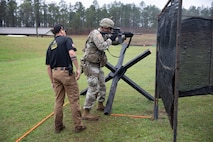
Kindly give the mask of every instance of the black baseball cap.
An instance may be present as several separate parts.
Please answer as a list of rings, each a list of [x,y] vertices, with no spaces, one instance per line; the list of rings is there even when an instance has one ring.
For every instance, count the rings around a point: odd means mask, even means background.
[[[60,33],[58,32],[62,29],[63,30],[65,30],[63,25],[59,24],[57,24],[53,27],[55,28],[53,30],[54,34]]]

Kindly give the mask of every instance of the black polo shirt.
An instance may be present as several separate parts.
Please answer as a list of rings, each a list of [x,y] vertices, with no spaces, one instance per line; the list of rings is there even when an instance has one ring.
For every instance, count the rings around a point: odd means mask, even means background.
[[[46,55],[46,65],[50,65],[51,69],[55,68],[56,67],[68,67],[70,64],[72,67],[72,62],[70,57],[69,54],[69,50],[74,50],[74,48],[72,46],[73,42],[71,38],[70,37],[62,36],[57,36],[50,44],[47,50]]]

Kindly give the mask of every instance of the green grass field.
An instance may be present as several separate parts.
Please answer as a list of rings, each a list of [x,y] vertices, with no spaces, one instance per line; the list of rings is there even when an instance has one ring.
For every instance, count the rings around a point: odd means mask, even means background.
[[[53,112],[54,98],[54,93],[51,87],[47,73],[45,63],[45,55],[48,44],[52,41],[52,37],[12,37],[0,36],[0,117],[1,121],[0,130],[0,142],[14,142],[47,116]],[[33,131],[24,137],[21,141],[26,142],[112,142],[169,142],[173,141],[173,132],[170,126],[169,121],[162,102],[160,99],[159,106],[159,119],[155,121],[151,119],[140,118],[122,117],[108,116],[95,110],[96,105],[92,111],[96,114],[101,116],[100,121],[96,122],[91,122],[83,121],[87,127],[86,131],[77,134],[72,131],[73,125],[69,105],[64,106],[64,123],[67,127],[61,134],[55,134],[54,129],[53,116],[48,119]],[[180,98],[178,106],[178,123],[177,142],[212,142],[213,124],[213,96],[211,95],[199,96]],[[143,116],[152,116],[153,112],[154,102],[150,101],[127,84],[124,81],[120,80],[117,87],[112,109],[112,114],[123,114]],[[155,62],[156,51],[155,47],[130,46],[127,50],[125,55],[124,64],[149,48],[152,53],[148,56],[127,70],[125,74],[141,87],[153,96],[155,89]],[[72,36],[77,48],[78,60],[82,55],[82,50],[87,36]],[[81,91],[87,87],[86,79],[83,74],[79,81],[79,87]],[[121,46],[113,46],[109,49],[112,55],[119,56]],[[109,62],[114,65],[117,65],[118,58],[113,57],[107,52]],[[111,81],[107,82],[107,98],[110,89]],[[86,96],[80,96],[81,107]],[[108,69],[104,68],[105,76],[109,73]],[[144,35],[142,40],[147,40]]]

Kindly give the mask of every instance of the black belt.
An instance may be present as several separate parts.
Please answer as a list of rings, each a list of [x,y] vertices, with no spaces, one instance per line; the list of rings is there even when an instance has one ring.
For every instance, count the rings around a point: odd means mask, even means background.
[[[54,67],[56,68],[52,68],[55,70],[68,70],[68,67]]]

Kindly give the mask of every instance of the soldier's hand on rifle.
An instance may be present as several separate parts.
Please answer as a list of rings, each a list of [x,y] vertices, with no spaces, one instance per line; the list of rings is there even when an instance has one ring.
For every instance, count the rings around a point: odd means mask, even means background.
[[[124,35],[121,36],[122,44],[125,39],[126,41],[126,36]]]
[[[114,34],[112,34],[109,38],[113,41],[115,41],[117,36]]]

